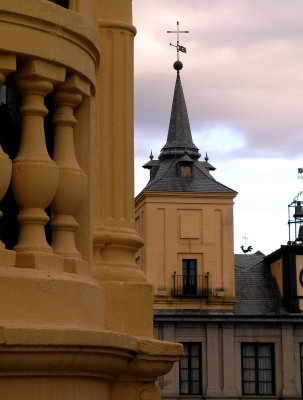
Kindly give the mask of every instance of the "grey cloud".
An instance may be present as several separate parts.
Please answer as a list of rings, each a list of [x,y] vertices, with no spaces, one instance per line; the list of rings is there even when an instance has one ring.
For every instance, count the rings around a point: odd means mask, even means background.
[[[153,2],[145,0],[134,0],[135,22],[138,28],[138,44],[140,51],[136,56],[135,94],[136,104],[136,154],[146,154],[150,149],[144,150],[144,144],[160,144],[159,149],[153,149],[156,155],[165,142],[168,126],[175,79],[175,73],[171,67],[175,56],[173,49],[169,49],[169,41],[174,39],[167,35],[165,30],[174,28],[177,19],[179,19],[181,29],[189,29],[191,34],[182,36],[182,43],[188,48],[188,54],[181,57],[185,68],[180,72],[188,109],[192,131],[199,132],[199,141],[203,147],[203,136],[207,131],[219,126],[226,126],[230,129],[241,133],[245,144],[243,148],[231,150],[229,154],[220,154],[220,147],[215,151],[220,157],[277,156],[295,157],[302,147],[303,114],[301,105],[303,101],[303,2],[299,0],[191,0],[184,1],[172,0]],[[149,40],[140,42],[140,30],[145,36]]]

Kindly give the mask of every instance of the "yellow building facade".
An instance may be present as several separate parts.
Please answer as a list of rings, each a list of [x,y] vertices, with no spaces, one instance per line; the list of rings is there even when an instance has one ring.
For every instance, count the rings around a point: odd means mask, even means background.
[[[155,291],[155,307],[182,308],[199,308],[204,307],[214,309],[220,308],[232,309],[235,299],[233,264],[233,233],[232,218],[233,198],[229,195],[220,194],[213,196],[207,194],[169,193],[143,193],[137,198],[136,219],[138,229],[145,237],[145,247],[140,251],[139,262],[143,263],[148,280],[153,284]],[[196,260],[195,272],[197,289],[205,292],[205,296],[195,297],[188,296],[182,297],[185,282],[183,260]],[[181,290],[180,297],[176,293]]]
[[[155,380],[170,369],[181,353],[182,346],[152,339],[153,319],[153,290],[135,261],[135,255],[143,241],[134,228],[133,183],[133,39],[136,31],[132,23],[132,4],[130,0],[83,0],[57,1],[35,0],[2,0],[0,11],[0,92],[1,146],[0,160],[1,182],[0,192],[1,200],[0,300],[1,305],[0,376],[0,394],[6,400],[35,399],[105,399],[160,399]]]

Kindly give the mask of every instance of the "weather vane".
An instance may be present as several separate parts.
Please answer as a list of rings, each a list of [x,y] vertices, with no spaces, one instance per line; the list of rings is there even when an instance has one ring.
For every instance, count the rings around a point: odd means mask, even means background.
[[[240,247],[243,253],[245,253],[245,254],[252,251],[253,249],[253,247],[252,246],[248,246],[246,249],[246,242],[248,238],[246,235],[246,234],[245,232],[243,238],[245,242],[245,248],[243,245]]]
[[[177,59],[179,62],[179,52],[187,53],[187,51],[185,47],[180,45],[179,42],[179,34],[182,33],[189,33],[189,31],[180,31],[179,28],[179,21],[177,21],[177,30],[175,31],[167,31],[167,33],[176,33],[177,35],[177,44],[170,43],[170,46],[172,46],[176,48],[177,50]]]

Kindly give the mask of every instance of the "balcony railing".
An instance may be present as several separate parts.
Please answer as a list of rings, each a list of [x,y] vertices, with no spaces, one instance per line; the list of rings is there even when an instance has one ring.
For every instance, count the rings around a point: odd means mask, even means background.
[[[209,274],[202,275],[198,275],[193,277],[182,275],[177,275],[175,272],[173,275],[173,285],[172,296],[179,297],[208,297],[209,293]]]

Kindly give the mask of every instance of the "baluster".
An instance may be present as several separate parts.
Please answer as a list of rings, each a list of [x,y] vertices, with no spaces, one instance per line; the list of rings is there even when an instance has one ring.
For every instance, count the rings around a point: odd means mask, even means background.
[[[16,75],[16,83],[22,95],[22,105],[20,111],[22,115],[22,132],[19,152],[13,163],[12,187],[18,205],[20,209],[18,216],[19,228],[19,235],[18,242],[15,248],[17,255],[16,266],[21,267],[26,267],[59,270],[63,270],[63,261],[59,256],[55,255],[46,240],[44,226],[49,220],[45,210],[50,204],[55,195],[58,184],[58,169],[55,163],[50,157],[46,148],[44,126],[44,117],[48,112],[44,104],[44,97],[52,91],[54,83],[61,83],[65,76],[65,69],[40,60],[34,60],[23,65]]]
[[[9,186],[11,178],[12,168],[12,163],[7,154],[5,153],[0,144],[0,172],[1,176],[0,183],[0,200],[2,200]],[[14,56],[10,55],[6,55],[0,54],[0,86],[4,84],[6,75],[12,72],[16,69],[16,60]],[[15,266],[15,252],[6,249],[4,244],[0,239],[0,266]],[[3,214],[0,209],[0,219]]]
[[[57,87],[52,95],[55,107],[55,112],[53,121],[55,126],[54,158],[59,169],[59,182],[57,191],[52,206],[52,245],[54,252],[64,257],[64,267],[65,271],[83,274],[89,274],[88,263],[82,259],[75,242],[75,232],[79,224],[75,217],[81,205],[87,189],[87,177],[83,170],[79,166],[75,153],[74,134],[74,128],[77,123],[74,113],[74,109],[80,104],[84,95],[90,95],[90,84],[75,74],[71,74],[67,79],[65,83]]]

